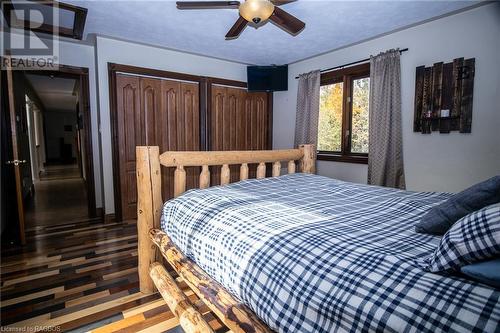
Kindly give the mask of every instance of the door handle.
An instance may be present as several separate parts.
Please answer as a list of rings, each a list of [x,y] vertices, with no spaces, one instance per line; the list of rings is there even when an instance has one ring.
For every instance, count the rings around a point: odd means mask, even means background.
[[[12,161],[7,161],[6,164],[9,165],[14,164],[12,165],[18,166],[19,164],[23,164],[27,162],[26,160],[10,160]]]

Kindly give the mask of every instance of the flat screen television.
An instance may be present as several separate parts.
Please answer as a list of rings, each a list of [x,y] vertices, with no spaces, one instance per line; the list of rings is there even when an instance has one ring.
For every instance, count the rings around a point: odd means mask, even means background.
[[[284,65],[280,66],[247,66],[247,73],[248,91],[264,91],[268,92],[277,91],[284,91],[288,90],[288,65]]]

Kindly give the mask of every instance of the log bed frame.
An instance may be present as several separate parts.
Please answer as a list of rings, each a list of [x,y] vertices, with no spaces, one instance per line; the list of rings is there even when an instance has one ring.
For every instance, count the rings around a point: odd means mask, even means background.
[[[160,165],[176,168],[174,174],[174,198],[186,191],[186,174],[185,167],[201,167],[199,187],[203,189],[211,186],[209,166],[221,166],[221,185],[230,184],[230,165],[240,165],[240,180],[248,179],[248,164],[258,164],[256,177],[263,179],[266,175],[266,163],[272,163],[272,177],[281,175],[281,162],[287,162],[288,175],[296,172],[295,160],[299,162],[300,171],[306,173],[315,173],[316,153],[313,145],[302,145],[297,149],[253,151],[170,152],[166,152],[160,155],[158,146],[136,146],[137,167],[138,213],[138,267],[140,290],[144,293],[154,293],[157,288],[172,312],[178,319],[185,333],[214,331],[180,288],[175,280],[161,264],[162,255],[189,287],[232,332],[271,332],[272,330],[264,323],[245,305],[240,302],[209,276],[197,265],[183,254],[172,242],[166,233],[160,230],[160,219],[163,202],[161,194],[161,178]]]

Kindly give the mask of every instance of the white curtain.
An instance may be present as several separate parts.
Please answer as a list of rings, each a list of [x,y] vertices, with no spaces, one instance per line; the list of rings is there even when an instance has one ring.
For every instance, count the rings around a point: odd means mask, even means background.
[[[390,50],[376,56],[372,56],[370,60],[370,96],[369,117],[370,121],[369,134],[368,182],[370,184],[405,189],[405,184],[402,143],[401,106],[401,88],[400,55],[399,50]]]

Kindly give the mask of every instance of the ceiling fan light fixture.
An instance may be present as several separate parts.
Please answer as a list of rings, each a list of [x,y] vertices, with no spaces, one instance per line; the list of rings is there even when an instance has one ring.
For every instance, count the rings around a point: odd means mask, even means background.
[[[274,12],[274,5],[270,1],[266,0],[247,0],[239,6],[239,11],[241,16],[248,21],[258,24],[259,22],[267,20]]]

